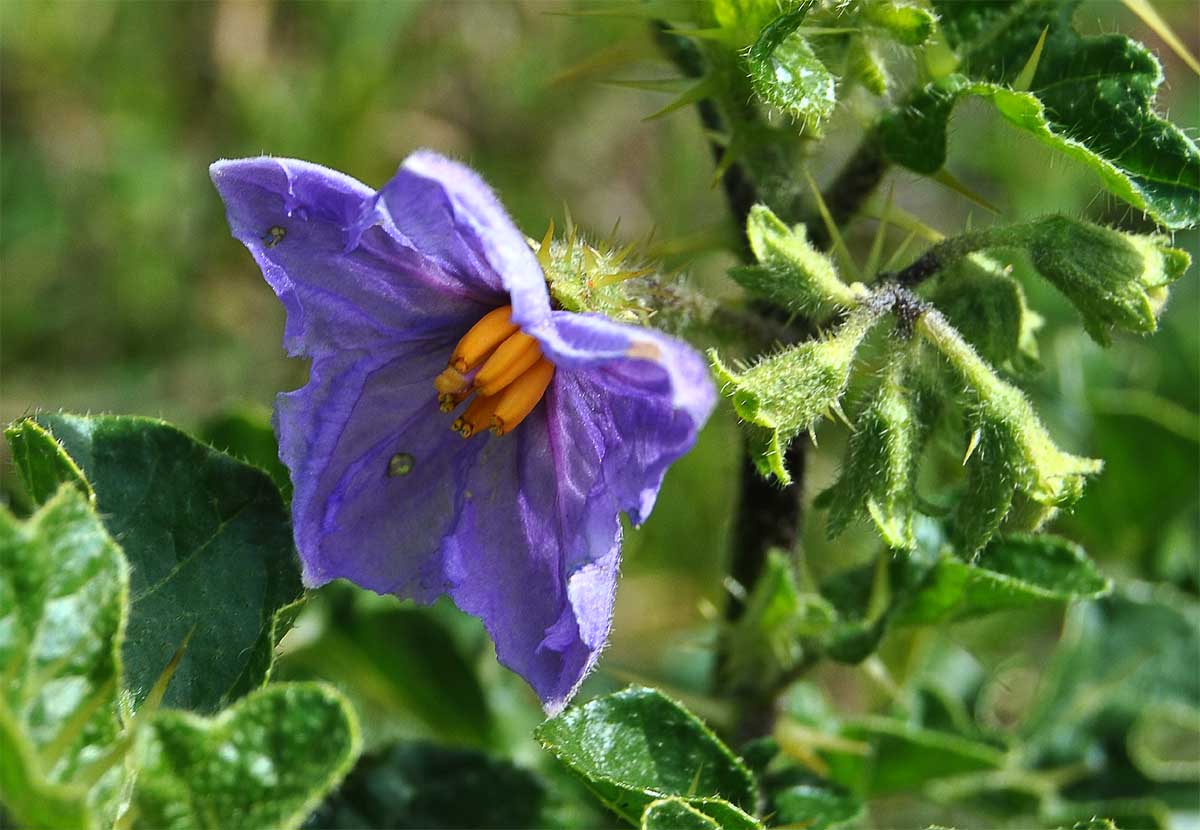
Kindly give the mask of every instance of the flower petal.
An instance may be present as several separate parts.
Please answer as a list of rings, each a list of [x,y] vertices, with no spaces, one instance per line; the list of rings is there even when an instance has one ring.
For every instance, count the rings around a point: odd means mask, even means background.
[[[564,383],[569,371],[577,376],[574,395],[560,397],[560,405],[574,408],[573,421],[590,424],[605,446],[604,478],[617,495],[619,505],[637,525],[649,515],[667,467],[690,449],[715,403],[715,389],[705,361],[693,348],[678,340],[649,329],[621,324],[599,315],[555,312],[549,324],[530,331],[559,370]]]
[[[596,479],[600,446],[570,446],[576,437],[573,424],[560,415],[552,400],[547,400],[511,435],[489,441],[466,478],[467,501],[449,538],[444,561],[452,598],[461,609],[481,618],[494,641],[499,661],[526,679],[552,714],[563,708],[594,664],[609,634],[619,559],[620,526],[615,502]],[[560,478],[559,461],[570,455],[587,492],[574,487],[581,481]],[[548,396],[556,395],[557,381]]]
[[[346,348],[368,348],[380,342],[417,339],[453,328],[461,331],[488,308],[483,297],[383,227],[358,228],[364,204],[374,200],[374,192],[352,178],[320,166],[297,160],[264,157],[213,163],[210,174],[225,204],[232,233],[249,249],[288,312],[284,343],[290,354],[318,355]]]
[[[439,411],[430,381],[445,366],[445,356],[453,341],[398,344],[384,355],[348,352],[314,360],[310,383],[298,391],[278,396],[276,415],[281,457],[290,469],[295,487],[292,510],[296,543],[302,560],[305,585],[313,587],[340,577],[380,593],[394,593],[428,603],[447,590],[440,559],[443,537],[453,527],[464,500],[462,480],[483,444],[465,440],[450,430],[447,416]]]
[[[488,185],[471,168],[424,149],[408,156],[395,176],[379,193],[374,216],[393,227],[414,247],[466,282],[474,280],[491,293],[494,306],[512,302],[514,320],[524,327],[543,323],[550,315],[549,297],[543,272],[526,237],[518,229]]]

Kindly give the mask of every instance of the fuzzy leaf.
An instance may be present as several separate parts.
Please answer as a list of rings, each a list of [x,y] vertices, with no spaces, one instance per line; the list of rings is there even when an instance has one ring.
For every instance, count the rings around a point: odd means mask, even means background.
[[[748,216],[746,230],[748,242],[760,265],[733,269],[730,275],[750,292],[781,306],[813,316],[824,317],[852,307],[859,302],[859,295],[848,285],[842,282],[832,261],[809,244],[804,224],[790,228],[765,205],[755,205]]]
[[[124,557],[84,498],[71,483],[66,485],[26,522],[20,523],[0,507],[0,736],[0,796],[5,810],[21,824],[30,826],[75,827],[92,826],[113,805],[102,803],[119,783],[122,771],[117,767],[94,789],[80,775],[116,742],[121,731],[117,701],[121,683],[119,644],[125,620],[130,575]]]
[[[96,493],[96,506],[111,536],[120,539],[132,570],[129,620],[123,651],[127,686],[139,700],[149,689],[190,631],[193,636],[164,698],[165,705],[211,712],[264,682],[283,631],[276,614],[291,614],[302,591],[287,512],[273,483],[266,474],[207,447],[162,421],[136,417],[43,414],[34,418],[45,440],[56,439],[86,476]]]
[[[250,694],[214,718],[205,718],[181,711],[158,710],[139,738],[136,752],[139,771],[133,801],[136,812],[135,827],[174,830],[256,830],[263,827],[296,828],[328,792],[343,778],[358,754],[360,738],[354,713],[342,695],[329,687],[310,683],[273,685]]]
[[[755,827],[758,823],[742,810],[754,808],[755,784],[747,767],[698,719],[679,704],[652,689],[633,687],[572,708],[540,725],[534,733],[542,745],[562,761],[613,811],[636,826],[649,803],[664,797],[678,797],[725,828]]]
[[[209,419],[202,424],[198,434],[201,440],[218,450],[255,466],[267,473],[279,489],[285,501],[291,501],[292,483],[287,469],[279,458],[278,444],[271,422],[271,413],[264,407],[238,406],[227,410]]]
[[[851,315],[835,335],[827,338],[805,342],[764,358],[745,371],[735,372],[724,365],[714,349],[709,352],[710,362],[723,394],[730,398],[737,415],[745,421],[753,460],[763,476],[773,475],[784,485],[792,480],[782,461],[788,445],[797,434],[809,429],[839,401],[845,390],[858,348],[877,320],[874,312],[864,309]]]
[[[1052,0],[1003,0],[986,4],[939,0],[935,5],[950,43],[961,55],[960,72],[934,82],[883,121],[880,129],[885,154],[892,160],[918,172],[931,174],[945,163],[947,122],[954,105],[966,95],[988,99],[1003,117],[1051,147],[1082,162],[1098,174],[1108,190],[1170,228],[1184,228],[1200,222],[1200,149],[1182,130],[1157,116],[1151,104],[1163,79],[1160,63],[1146,47],[1118,34],[1084,38],[1073,30],[1070,19],[1077,3]],[[1028,92],[1009,89],[1047,26],[1047,38]]]
[[[338,789],[322,805],[307,825],[325,830],[373,828],[429,828],[440,827],[485,828],[545,826],[542,808],[547,796],[543,784],[530,772],[477,751],[416,742],[395,744],[378,753],[363,756]]]
[[[1059,537],[1044,535],[1030,536],[1014,535],[994,538],[974,562],[968,563],[949,554],[943,554],[915,590],[901,598],[893,620],[897,624],[933,624],[977,616],[1000,610],[1024,607],[1044,602],[1066,602],[1100,597],[1111,590],[1111,582],[1100,574],[1081,547]]]
[[[752,84],[759,97],[769,106],[775,107],[815,129],[831,114],[836,104],[836,79],[817,56],[803,35],[797,30],[802,24],[810,4],[806,3],[799,8],[777,18],[763,30],[751,48],[747,58]]]
[[[63,483],[70,483],[91,500],[93,496],[91,488],[80,469],[56,440],[40,425],[32,420],[27,419],[12,424],[5,429],[5,436],[12,450],[13,458],[21,479],[34,502],[40,504],[49,500]]]
[[[936,18],[928,10],[914,3],[898,2],[891,0],[876,0],[863,7],[862,20],[870,26],[886,33],[889,37],[906,46],[919,46],[926,42],[932,34]]]

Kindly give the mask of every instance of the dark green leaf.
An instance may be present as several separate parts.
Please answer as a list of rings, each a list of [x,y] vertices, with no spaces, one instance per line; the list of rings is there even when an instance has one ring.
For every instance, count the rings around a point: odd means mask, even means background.
[[[277,684],[251,693],[215,718],[204,718],[182,711],[158,710],[139,739],[137,753],[139,772],[134,794],[135,827],[159,830],[258,830],[265,827],[284,829],[298,827],[326,794],[343,778],[358,754],[358,725],[347,700],[333,689],[317,684]]]
[[[986,361],[998,367],[1009,367],[1017,372],[1028,372],[1038,366],[1038,350],[1034,334],[1042,323],[1042,318],[1029,308],[1022,285],[994,260],[978,254],[963,259],[941,274],[930,299]]]
[[[20,523],[0,507],[0,684],[0,799],[13,817],[32,826],[91,826],[98,812],[110,812],[111,804],[101,803],[119,781],[120,769],[113,770],[104,786],[93,789],[82,773],[119,739],[121,728],[117,703],[120,685],[119,639],[125,620],[130,577],[125,560],[82,494],[68,483],[26,522]]]
[[[831,114],[836,104],[836,82],[833,75],[817,56],[803,35],[798,31],[811,3],[802,3],[799,8],[781,16],[764,28],[747,56],[753,88],[765,103],[781,110],[815,128]]]
[[[777,773],[764,779],[763,785],[768,793],[768,812],[771,816],[770,823],[775,826],[797,826],[812,830],[833,830],[855,823],[865,816],[865,806],[862,801],[846,789],[832,782],[821,779],[796,767],[791,767],[784,773]]]
[[[328,798],[306,825],[324,830],[370,828],[527,828],[543,826],[542,808],[545,796],[544,786],[531,772],[473,750],[450,748],[424,743],[401,743],[375,754],[364,756],[336,792]]]
[[[337,612],[322,636],[315,642],[289,654],[280,667],[282,675],[292,679],[314,677],[334,678],[365,712],[375,710],[394,722],[398,715],[415,718],[439,741],[485,746],[494,742],[495,730],[490,708],[474,669],[452,636],[429,609],[402,607],[368,613]]]
[[[736,808],[753,809],[755,798],[754,780],[745,765],[700,721],[680,705],[652,689],[633,687],[570,709],[540,725],[535,733],[540,742],[579,776],[605,804],[632,824],[637,824],[648,804],[666,795],[685,798],[690,805],[716,819],[723,826],[754,826],[754,821]],[[736,806],[718,804],[710,799],[722,800]]]
[[[949,554],[941,556],[915,591],[900,599],[893,621],[905,624],[931,624],[1046,602],[1064,602],[1101,596],[1111,590],[1111,583],[1099,573],[1082,548],[1062,538],[1048,535],[1014,535],[995,538],[971,564]]]
[[[18,468],[21,479],[35,503],[40,504],[50,499],[58,490],[61,484],[70,482],[89,498],[93,495],[90,486],[79,468],[57,441],[41,426],[32,420],[26,419],[10,425],[5,431],[5,436],[12,450],[14,462]]]
[[[989,99],[1005,118],[1050,146],[1086,164],[1099,175],[1107,189],[1170,228],[1185,228],[1200,221],[1200,151],[1182,130],[1154,114],[1153,100],[1163,79],[1160,63],[1147,48],[1121,35],[1082,38],[1069,22],[1077,3],[1046,0],[1004,0],[986,3],[939,0],[935,5],[950,43],[961,55],[960,72],[929,85],[906,106],[895,111],[881,126],[885,151],[891,159],[924,174],[937,171],[945,161],[947,119],[956,102],[966,94]],[[1049,32],[1028,92],[1013,91],[1004,85],[1014,82],[1045,28]]]
[[[292,484],[288,470],[279,459],[278,443],[273,430],[269,411],[249,406],[243,406],[230,409],[205,421],[199,429],[199,437],[214,448],[259,468],[268,473],[279,489],[285,501],[291,501]]]
[[[872,748],[871,759],[865,766],[863,782],[865,792],[873,796],[901,792],[912,792],[932,781],[978,771],[1001,768],[1004,761],[1004,754],[990,745],[950,733],[921,728],[901,721],[882,717],[871,717],[849,724],[843,732],[846,737],[868,742]]]
[[[167,691],[165,704],[210,712],[263,683],[285,623],[276,614],[291,611],[302,590],[287,512],[276,488],[266,474],[207,447],[164,422],[138,417],[46,415],[33,419],[58,441],[85,475],[96,493],[96,506],[113,538],[120,539],[131,566],[131,607],[123,653],[128,688],[140,699],[149,689],[190,631],[188,648]]]

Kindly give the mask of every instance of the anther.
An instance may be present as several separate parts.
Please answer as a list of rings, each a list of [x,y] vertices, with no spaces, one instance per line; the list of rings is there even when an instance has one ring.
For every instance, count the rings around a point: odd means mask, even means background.
[[[491,417],[491,427],[494,434],[503,435],[511,431],[529,415],[542,398],[553,377],[555,370],[553,363],[543,357],[531,368],[506,387],[496,396],[497,402]]]
[[[491,423],[493,414],[499,401],[499,396],[487,396],[477,395],[471,402],[463,414],[452,423],[451,429],[457,432],[464,438],[468,438],[485,428]]]
[[[455,347],[448,365],[463,374],[479,365],[499,346],[520,328],[511,321],[511,306],[503,306],[492,311],[482,317],[462,338]]]
[[[494,395],[513,382],[541,359],[542,353],[537,340],[531,336],[521,332],[517,332],[504,341],[484,363],[475,378],[473,385],[483,395]]]

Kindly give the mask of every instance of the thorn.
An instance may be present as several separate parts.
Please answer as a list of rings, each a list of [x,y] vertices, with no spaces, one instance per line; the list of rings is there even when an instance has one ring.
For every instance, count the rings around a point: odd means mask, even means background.
[[[972,434],[966,452],[962,461],[962,465],[965,466],[976,450],[981,440],[981,429],[977,428]]]
[[[847,416],[841,404],[840,400],[836,400],[830,405],[830,409],[847,428],[853,433],[857,431],[854,425]]]
[[[1137,16],[1162,39],[1193,72],[1200,76],[1200,62],[1188,49],[1167,23],[1158,13],[1149,0],[1122,0],[1125,6]]]
[[[906,252],[917,235],[917,231],[914,228],[902,242],[884,265],[882,271],[891,271],[899,263]]]
[[[812,193],[820,214],[832,241],[834,248],[842,258],[844,267],[851,277],[847,282],[861,281],[861,276],[831,215],[816,183],[806,168],[804,174]]]
[[[550,249],[554,230],[554,222],[552,217],[549,222],[548,228],[541,242],[538,250],[536,256],[544,271],[548,271],[551,263]]]
[[[883,214],[880,218],[878,227],[869,253],[867,262],[864,268],[864,277],[871,280],[878,272],[878,268],[881,258],[894,197],[894,183],[890,183],[886,200],[884,206]]]
[[[992,213],[998,215],[1002,212],[982,196],[971,189],[944,168],[930,177],[934,181],[961,195]]]
[[[818,442],[816,434],[814,425],[810,424],[807,429],[807,433],[814,448],[818,448]]]
[[[686,90],[670,103],[659,110],[642,118],[643,122],[654,120],[660,118],[687,106],[694,104],[710,96],[716,87],[715,77],[707,76]]]
[[[1015,91],[1026,92],[1030,89],[1038,67],[1048,32],[1049,26],[1044,27],[1032,53],[1019,74],[1013,82],[1012,87]]]

